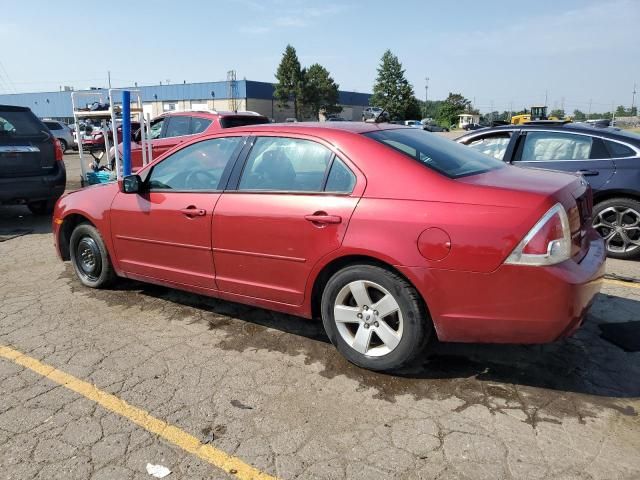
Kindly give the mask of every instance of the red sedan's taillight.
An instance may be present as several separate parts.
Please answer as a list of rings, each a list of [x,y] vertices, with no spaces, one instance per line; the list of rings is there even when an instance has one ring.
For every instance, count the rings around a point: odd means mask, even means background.
[[[59,140],[54,138],[53,140],[55,153],[55,160],[61,162],[63,161],[64,155],[61,145],[61,144]]]
[[[569,259],[571,255],[571,236],[568,216],[563,206],[558,203],[548,211],[543,216],[517,246],[505,262],[506,264],[540,266],[557,264]]]

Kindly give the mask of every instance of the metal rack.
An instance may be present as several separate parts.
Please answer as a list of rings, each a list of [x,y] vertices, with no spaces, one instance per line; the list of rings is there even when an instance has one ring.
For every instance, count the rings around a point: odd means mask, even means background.
[[[140,90],[116,89],[108,89],[108,96],[102,91],[72,92],[71,96],[74,120],[76,125],[77,138],[81,169],[81,185],[88,183],[88,167],[82,143],[81,132],[79,128],[80,119],[100,120],[101,130],[104,139],[105,157],[109,158],[110,143],[107,122],[111,121],[111,130],[115,147],[115,165],[116,179],[120,180],[123,174],[118,144],[118,120],[122,120],[123,106],[114,103],[114,94],[128,92],[136,97],[136,106],[128,109],[131,117],[138,114],[141,129],[140,138],[142,146],[142,154],[143,166],[152,161],[152,149],[149,141],[150,127],[150,118],[144,115],[142,107],[142,99]],[[79,108],[79,101],[81,97],[90,98],[103,104],[108,100],[109,109],[104,110],[85,110]],[[110,165],[100,167],[94,156],[92,163],[93,171],[99,168],[110,170]]]

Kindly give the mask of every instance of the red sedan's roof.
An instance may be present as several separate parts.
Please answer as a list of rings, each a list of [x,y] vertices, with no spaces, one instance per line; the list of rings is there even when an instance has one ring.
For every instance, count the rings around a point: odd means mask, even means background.
[[[239,127],[235,127],[232,131],[261,132],[297,133],[301,134],[316,135],[321,137],[330,136],[344,132],[347,133],[359,134],[381,130],[385,130],[403,128],[411,128],[395,124],[381,123],[381,124],[361,122],[299,122],[295,123],[279,123],[252,125]]]

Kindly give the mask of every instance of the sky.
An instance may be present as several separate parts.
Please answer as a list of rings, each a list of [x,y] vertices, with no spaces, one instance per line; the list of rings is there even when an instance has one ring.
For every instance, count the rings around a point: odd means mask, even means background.
[[[59,0],[0,0],[0,93],[55,91],[63,84],[79,88],[107,85],[107,71],[111,72],[112,86],[224,80],[229,70],[236,70],[237,78],[271,82],[286,45],[293,44],[304,67],[318,62],[328,69],[341,89],[371,93],[382,54],[387,48],[399,57],[418,98],[443,99],[451,92],[463,93],[480,111],[518,109],[546,102],[552,108],[609,111],[612,104],[630,106],[635,82],[640,88],[640,0],[538,0],[531,2],[484,1],[366,0],[200,0],[139,0],[94,2]]]

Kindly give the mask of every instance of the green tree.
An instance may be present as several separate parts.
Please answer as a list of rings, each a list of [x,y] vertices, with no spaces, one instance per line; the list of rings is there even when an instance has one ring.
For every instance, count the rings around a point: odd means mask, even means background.
[[[616,109],[615,114],[617,116],[627,116],[628,112],[627,111],[623,105],[619,105]]]
[[[573,111],[574,119],[577,121],[582,121],[586,120],[586,116],[585,113],[580,110],[577,109]]]
[[[310,66],[306,71],[304,77],[304,90],[303,103],[310,116],[317,119],[320,112],[327,114],[333,114],[341,112],[343,108],[338,105],[339,101],[339,86],[330,75],[327,69],[317,63]]]
[[[550,116],[554,116],[560,119],[561,119],[565,117],[565,111],[562,109],[554,109],[553,111],[552,109],[549,115]]]
[[[378,74],[373,89],[373,94],[370,101],[370,105],[384,108],[392,119],[405,119],[409,116],[413,118],[419,118],[419,106],[412,87],[405,77],[405,71],[397,57],[389,49],[383,53],[380,65],[377,70]]]
[[[287,45],[276,73],[277,82],[274,88],[274,96],[278,101],[279,106],[285,108],[289,107],[288,102],[293,99],[295,117],[298,118],[300,98],[303,97],[304,83],[304,73],[301,67],[295,48],[290,45]]]
[[[459,93],[454,93],[450,92],[447,98],[443,102],[440,109],[437,122],[444,126],[448,126],[458,123],[458,116],[471,108],[471,102]]]

